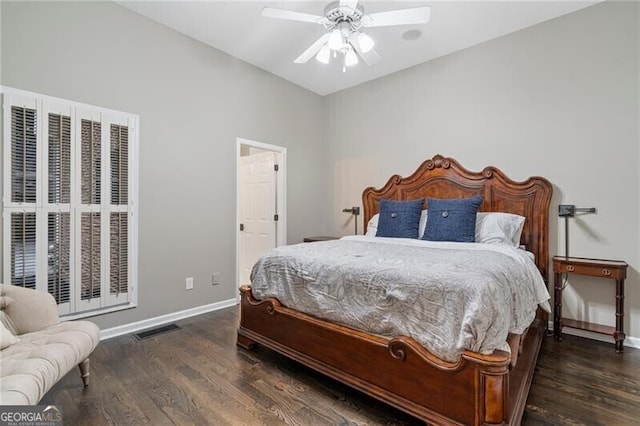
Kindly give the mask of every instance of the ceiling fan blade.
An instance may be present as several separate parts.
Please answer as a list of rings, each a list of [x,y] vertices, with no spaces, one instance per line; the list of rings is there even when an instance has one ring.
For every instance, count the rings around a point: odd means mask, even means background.
[[[369,14],[362,17],[361,22],[363,27],[377,27],[398,25],[419,24],[423,24],[428,22],[430,18],[430,7],[427,6],[413,8],[388,11]]]
[[[381,60],[381,56],[378,54],[376,50],[372,48],[372,49],[365,53],[359,53],[364,62],[369,66],[372,66],[376,64]]]
[[[356,10],[357,4],[358,4],[358,0],[340,0],[339,3],[339,7],[342,8],[347,8],[352,10]]]
[[[380,55],[373,48],[366,52],[366,53],[362,51],[358,38],[354,36],[349,38],[350,43],[358,54],[367,65],[370,66],[374,65],[380,61],[381,59]]]
[[[266,17],[289,20],[312,23],[320,24],[324,24],[328,22],[327,18],[323,16],[310,14],[288,10],[265,7],[262,12],[262,16]]]
[[[299,57],[294,60],[294,63],[305,63],[320,51],[320,50],[328,40],[330,36],[330,33],[326,33],[321,37],[302,53]]]

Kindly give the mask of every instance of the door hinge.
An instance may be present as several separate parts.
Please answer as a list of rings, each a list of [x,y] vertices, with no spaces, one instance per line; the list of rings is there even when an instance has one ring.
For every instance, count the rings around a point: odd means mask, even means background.
[[[278,172],[279,170],[279,166],[278,164],[274,164],[274,171]]]
[[[244,224],[241,224],[239,225],[240,231],[244,231]]]
[[[274,216],[274,221],[278,221],[279,220],[279,216],[280,215],[276,214]]]

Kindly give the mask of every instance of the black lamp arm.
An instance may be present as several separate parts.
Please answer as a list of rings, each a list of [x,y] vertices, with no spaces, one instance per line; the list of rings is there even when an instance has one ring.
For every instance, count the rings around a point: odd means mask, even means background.
[[[358,216],[360,213],[360,207],[354,206],[355,207],[347,208],[343,209],[342,212],[349,213],[350,213],[353,215]]]
[[[597,213],[596,207],[583,208],[579,208],[574,205],[565,205],[561,204],[558,209],[558,213],[559,217],[564,217],[565,221],[565,257],[569,258],[569,217],[575,217],[576,213]]]
[[[354,207],[342,209],[342,212],[347,213],[349,213],[355,216],[355,225],[354,234],[356,235],[358,234],[357,227],[357,218],[360,214],[360,207],[358,206],[352,206]]]
[[[597,212],[595,207],[583,208],[577,207],[574,205],[563,205],[559,205],[558,214],[561,217],[574,217],[576,213],[595,213]]]

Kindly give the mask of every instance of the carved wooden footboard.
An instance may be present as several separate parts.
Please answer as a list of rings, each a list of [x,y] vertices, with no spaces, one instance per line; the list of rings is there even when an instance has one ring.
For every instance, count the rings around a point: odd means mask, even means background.
[[[539,319],[534,322],[524,340],[523,351],[515,368],[510,370],[511,355],[501,350],[486,356],[466,350],[458,363],[446,362],[433,355],[413,339],[405,336],[388,339],[312,317],[281,305],[276,299],[261,301],[254,299],[248,285],[241,288],[241,320],[238,332],[238,345],[250,350],[257,342],[320,372],[432,424],[459,424],[470,425],[493,424],[518,424],[522,415],[544,331],[544,325]]]

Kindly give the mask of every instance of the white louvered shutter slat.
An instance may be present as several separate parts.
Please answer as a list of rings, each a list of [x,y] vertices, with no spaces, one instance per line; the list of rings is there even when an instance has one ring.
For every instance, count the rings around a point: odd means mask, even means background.
[[[10,214],[11,226],[10,254],[11,268],[11,284],[22,287],[36,289],[36,212],[15,212]]]
[[[82,119],[81,124],[81,200],[82,204],[100,204],[101,198],[101,122]]]
[[[11,201],[18,203],[35,203],[37,186],[36,182],[37,166],[37,117],[36,110],[22,107],[11,106],[11,151],[12,155],[11,162]]]
[[[97,298],[101,297],[101,234],[100,213],[96,212],[86,212],[81,214],[81,299],[85,300]]]
[[[128,291],[128,268],[129,264],[128,251],[128,215],[125,211],[124,212],[111,213],[110,220],[110,293],[117,296]]]
[[[52,204],[57,204],[70,203],[71,161],[71,117],[59,114],[49,114],[48,161],[48,202]]]
[[[48,292],[53,296],[58,304],[70,303],[71,280],[70,257],[71,233],[69,212],[61,213],[48,213],[48,248],[47,257],[48,261],[47,270],[48,274],[47,281]]]
[[[116,205],[124,205],[128,204],[128,165],[129,161],[128,154],[128,127],[123,125],[111,124],[110,135],[111,180],[111,204]]]

